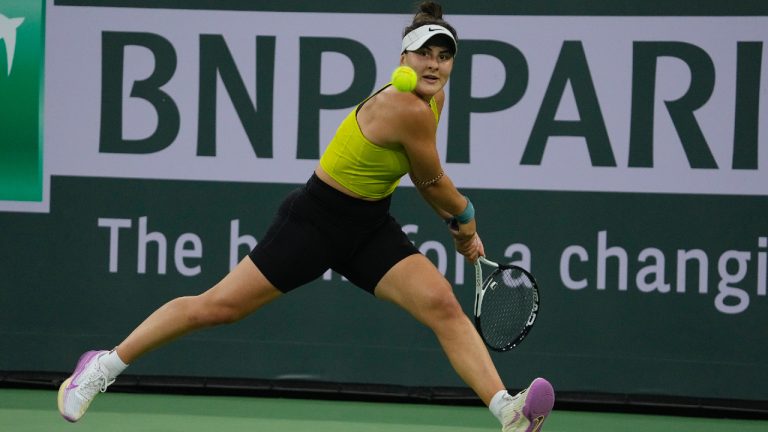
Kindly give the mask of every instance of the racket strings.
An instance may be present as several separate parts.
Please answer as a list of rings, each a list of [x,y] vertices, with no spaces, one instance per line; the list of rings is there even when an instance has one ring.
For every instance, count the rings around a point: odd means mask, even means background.
[[[518,342],[519,335],[524,334],[534,303],[534,284],[526,274],[515,268],[495,271],[485,282],[486,289],[482,301],[482,312],[480,322],[482,335],[489,346],[500,349],[507,348],[512,344]]]

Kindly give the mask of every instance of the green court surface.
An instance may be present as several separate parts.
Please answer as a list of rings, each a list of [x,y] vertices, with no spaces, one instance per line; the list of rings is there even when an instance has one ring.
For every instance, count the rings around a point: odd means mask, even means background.
[[[98,396],[86,416],[75,424],[68,423],[59,416],[56,407],[56,392],[51,390],[0,389],[0,432],[108,431],[206,432],[253,431],[286,432],[303,431],[311,432],[436,431],[499,431],[499,427],[486,408],[417,404],[380,403],[249,397],[167,395],[151,394],[108,393]],[[768,431],[768,421],[679,417],[591,412],[554,411],[545,424],[543,430],[549,432],[641,431],[646,432],[737,432]]]

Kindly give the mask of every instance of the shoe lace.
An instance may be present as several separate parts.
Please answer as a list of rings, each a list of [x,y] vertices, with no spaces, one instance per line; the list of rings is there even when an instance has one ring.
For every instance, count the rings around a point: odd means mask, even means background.
[[[91,399],[99,392],[105,392],[110,385],[115,382],[115,379],[109,380],[106,374],[96,365],[94,368],[87,372],[79,385],[78,392],[84,399]]]

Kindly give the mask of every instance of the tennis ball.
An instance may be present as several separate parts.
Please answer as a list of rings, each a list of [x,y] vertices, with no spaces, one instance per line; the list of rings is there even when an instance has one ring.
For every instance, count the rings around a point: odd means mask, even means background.
[[[413,69],[407,66],[399,66],[392,72],[391,81],[393,85],[398,91],[405,92],[411,92],[416,88],[417,82],[417,74]]]

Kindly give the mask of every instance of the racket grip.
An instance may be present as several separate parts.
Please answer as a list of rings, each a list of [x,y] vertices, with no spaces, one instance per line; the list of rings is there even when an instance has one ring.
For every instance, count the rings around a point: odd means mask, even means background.
[[[499,264],[488,259],[484,256],[480,256],[477,262],[480,263],[493,267],[498,268],[499,266]]]

